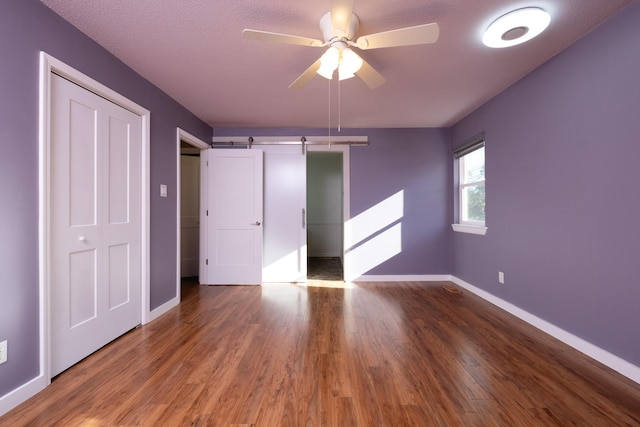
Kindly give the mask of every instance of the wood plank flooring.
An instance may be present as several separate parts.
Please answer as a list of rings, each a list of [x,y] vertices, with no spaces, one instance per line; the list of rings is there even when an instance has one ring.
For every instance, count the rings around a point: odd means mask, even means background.
[[[182,305],[148,325],[133,330],[60,375],[44,391],[0,418],[0,426],[453,426],[640,426],[640,386],[467,292],[451,293],[444,288],[448,283],[393,282],[336,286],[266,285],[258,287],[184,285]]]

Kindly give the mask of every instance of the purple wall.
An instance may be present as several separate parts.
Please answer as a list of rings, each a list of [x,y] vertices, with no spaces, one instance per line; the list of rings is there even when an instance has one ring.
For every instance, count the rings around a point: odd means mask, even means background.
[[[175,297],[176,258],[175,139],[177,125],[207,142],[211,134],[211,128],[197,118],[36,0],[0,1],[0,55],[3,59],[0,75],[0,190],[3,199],[0,208],[0,340],[9,339],[9,361],[0,366],[0,396],[25,383],[39,374],[38,277],[38,94],[39,50],[44,51],[108,86],[151,111],[151,307],[154,308]],[[169,184],[169,198],[158,198],[160,183]]]
[[[352,149],[351,159],[351,216],[355,216],[401,190],[404,190],[404,209],[402,222],[402,252],[365,274],[372,275],[425,275],[448,274],[450,270],[450,220],[449,209],[451,192],[448,156],[449,129],[372,129],[364,134],[369,136],[370,146]]]
[[[369,135],[370,146],[351,149],[351,213],[354,217],[399,190],[404,190],[403,252],[366,273],[384,275],[423,274],[453,274],[635,364],[640,366],[640,342],[637,337],[640,265],[640,230],[636,217],[640,204],[634,185],[640,149],[640,85],[637,80],[640,73],[640,2],[633,2],[624,11],[456,125],[453,129],[344,129],[343,135]],[[38,54],[41,49],[151,110],[151,307],[157,307],[175,296],[175,163],[175,129],[177,125],[208,142],[212,129],[36,0],[0,2],[0,53],[4,61],[0,71],[0,195],[0,340],[9,339],[9,362],[0,366],[0,397],[38,375],[38,128]],[[449,225],[453,217],[450,143],[454,145],[484,131],[487,143],[487,236],[452,233]],[[325,134],[327,129],[215,129],[215,135],[286,135]],[[169,198],[158,198],[159,184],[169,184]],[[497,271],[505,271],[507,285],[497,284]]]
[[[354,147],[350,150],[351,210],[352,218],[398,192],[404,189],[404,209],[402,221],[402,252],[363,274],[372,275],[413,275],[448,274],[450,270],[450,213],[451,189],[449,161],[449,129],[343,129],[340,135],[368,135],[370,145],[365,147]],[[214,136],[255,136],[326,135],[328,129],[223,129],[215,128]]]
[[[640,365],[640,341],[638,337],[640,290],[640,228],[638,218],[640,199],[636,188],[640,155],[640,2],[634,2],[628,7],[581,40],[454,126],[452,136],[453,146],[483,130],[486,137],[487,219],[488,233],[485,237],[453,233],[453,274],[466,281],[522,308],[636,365]],[[506,286],[497,284],[498,271],[505,271]]]

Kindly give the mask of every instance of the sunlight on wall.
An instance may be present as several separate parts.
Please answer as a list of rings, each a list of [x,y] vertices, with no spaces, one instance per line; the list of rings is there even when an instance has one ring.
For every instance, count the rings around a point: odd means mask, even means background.
[[[346,223],[348,237],[351,241],[345,242],[346,249],[345,264],[350,266],[349,276],[346,280],[354,280],[396,255],[402,252],[402,226],[400,221],[404,214],[404,190],[398,192],[353,218]]]
[[[399,223],[379,234],[347,253],[352,270],[353,280],[361,276],[377,266],[388,260],[402,251],[401,238],[401,224]]]

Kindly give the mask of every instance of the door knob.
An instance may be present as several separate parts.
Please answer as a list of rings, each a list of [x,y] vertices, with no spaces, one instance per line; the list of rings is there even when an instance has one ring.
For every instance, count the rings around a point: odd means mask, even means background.
[[[251,225],[253,225],[260,226],[261,224],[261,222],[257,221],[256,222]]]
[[[82,242],[86,242],[87,240],[85,236],[79,236],[78,239],[78,241]]]

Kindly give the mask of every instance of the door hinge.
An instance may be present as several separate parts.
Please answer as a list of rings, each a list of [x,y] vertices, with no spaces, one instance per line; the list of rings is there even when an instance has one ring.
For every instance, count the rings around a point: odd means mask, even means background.
[[[206,211],[206,216],[208,216],[209,215],[208,208]]]
[[[208,259],[206,259],[205,262],[206,265],[208,265]]]

